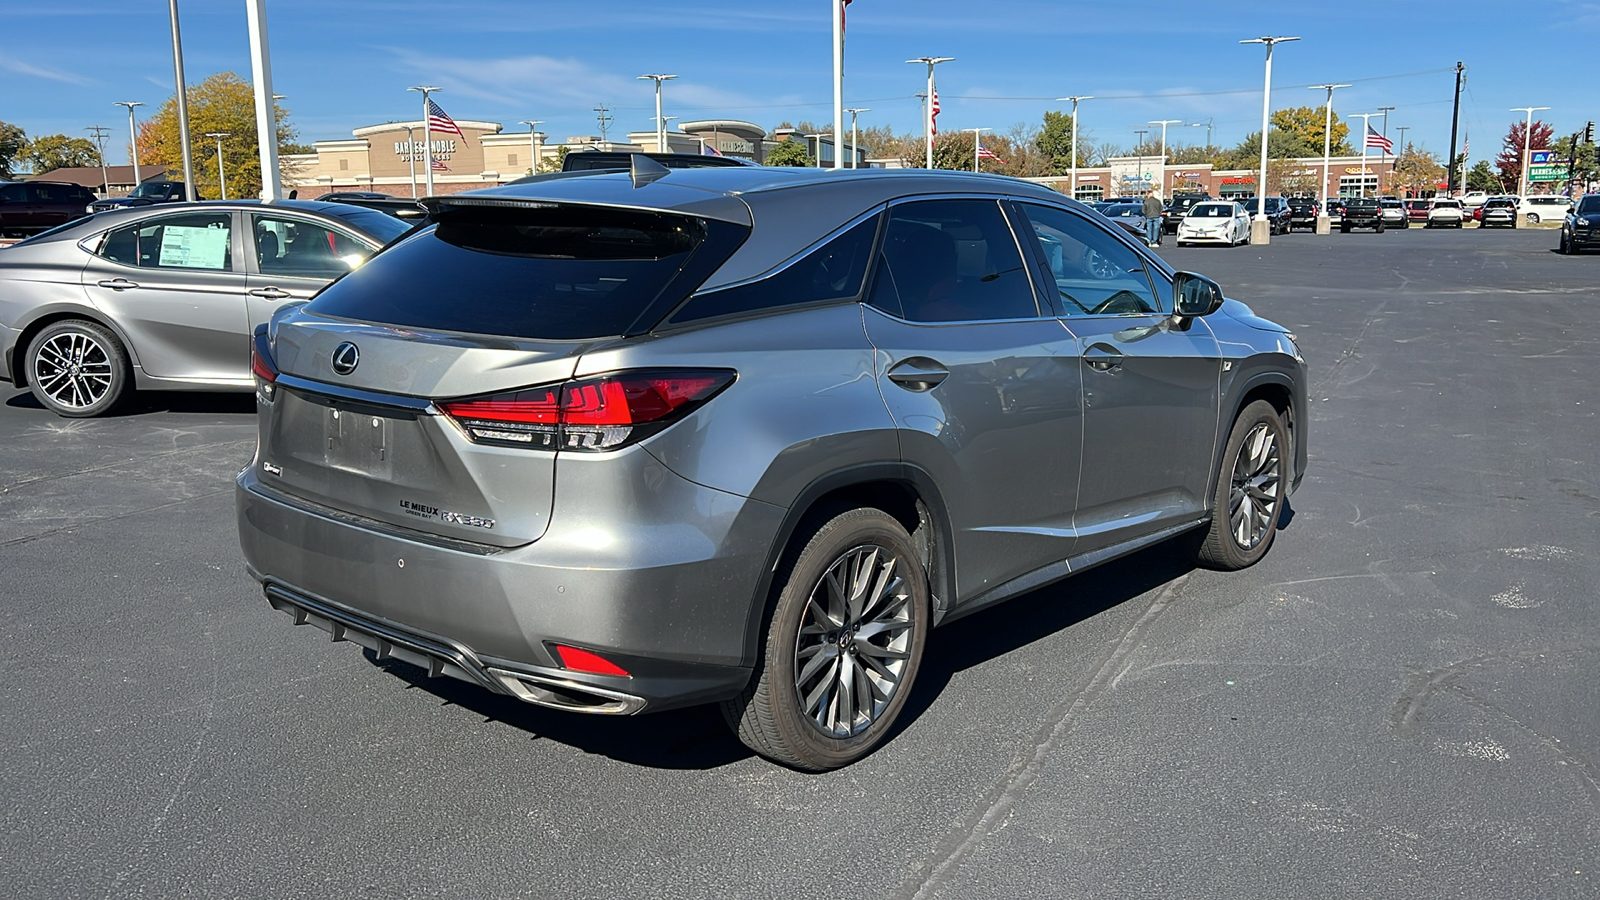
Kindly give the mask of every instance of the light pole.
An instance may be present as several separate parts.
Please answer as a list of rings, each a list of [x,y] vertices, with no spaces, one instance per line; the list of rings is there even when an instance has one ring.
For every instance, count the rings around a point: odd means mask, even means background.
[[[1265,44],[1266,50],[1261,137],[1260,171],[1257,189],[1257,212],[1252,224],[1252,242],[1269,243],[1271,230],[1264,213],[1265,204],[1268,150],[1272,56],[1273,48],[1276,44],[1300,40],[1298,36],[1265,36],[1256,38],[1241,40],[1241,44],[1256,43]]]
[[[408,135],[408,151],[407,155],[410,172],[410,186],[412,199],[417,199],[417,185],[415,159],[416,144],[415,139],[415,127],[410,125],[404,125]]]
[[[1519,186],[1519,197],[1526,197],[1528,190],[1528,171],[1530,163],[1531,145],[1531,131],[1532,113],[1536,111],[1547,110],[1551,107],[1526,107],[1524,108],[1511,108],[1511,111],[1524,111],[1527,115],[1524,138],[1524,149]]]
[[[929,57],[906,60],[908,64],[921,63],[927,65],[927,99],[924,105],[924,119],[926,146],[926,168],[933,169],[933,154],[934,114],[936,103],[934,68],[937,64],[954,60],[953,57]]]
[[[1077,158],[1078,143],[1077,139],[1078,105],[1081,100],[1094,99],[1088,95],[1079,95],[1061,98],[1057,98],[1057,102],[1071,101],[1073,105],[1071,116],[1071,166],[1069,180],[1069,196],[1076,200]]]
[[[1362,141],[1362,160],[1360,196],[1366,197],[1367,184],[1366,180],[1367,172],[1367,135],[1370,128],[1369,122],[1371,117],[1378,115],[1377,113],[1364,113],[1360,114],[1351,114],[1350,118],[1363,118]]]
[[[426,193],[430,196],[434,193],[433,174],[433,161],[431,143],[431,127],[429,112],[429,94],[442,89],[435,86],[411,86],[406,90],[420,92],[422,96],[422,118],[423,124],[425,157],[426,161],[424,178]]]
[[[1324,175],[1320,197],[1322,211],[1318,218],[1318,233],[1326,233],[1325,228],[1328,224],[1326,206],[1329,196],[1329,188],[1331,157],[1331,103],[1334,89],[1352,86],[1348,84],[1336,83],[1330,83],[1311,87],[1315,90],[1326,90],[1327,94],[1325,105],[1325,136],[1324,159]]]
[[[96,125],[87,128],[96,141],[99,153],[103,180],[101,197],[109,195],[109,178],[105,155],[105,138],[110,134],[110,129]]]
[[[1207,128],[1206,148],[1211,147],[1214,117],[1210,117],[1204,122],[1198,122],[1188,123],[1188,127],[1198,127],[1203,126]]]
[[[976,173],[980,172],[979,165],[979,157],[981,145],[981,132],[987,130],[992,130],[992,128],[986,127],[965,129],[974,132],[974,155],[973,172]]]
[[[664,81],[677,78],[676,74],[646,74],[637,77],[637,80],[654,80],[655,94],[655,113],[657,140],[657,152],[663,153],[667,152],[665,144],[666,140],[666,130],[664,121],[662,117],[662,85]]]
[[[1182,119],[1174,119],[1172,120],[1156,120],[1146,123],[1153,125],[1161,124],[1162,132],[1160,147],[1161,160],[1159,166],[1162,173],[1161,184],[1165,185],[1166,152],[1167,126],[1170,124],[1182,124]]]
[[[125,106],[128,110],[131,140],[131,159],[133,167],[133,183],[136,188],[141,183],[140,174],[140,164],[137,146],[137,135],[134,108],[145,104],[141,102],[117,101],[113,105]]]
[[[517,124],[527,124],[530,129],[530,150],[531,156],[530,175],[538,175],[537,168],[539,162],[539,151],[537,125],[543,124],[545,120],[522,120]]]
[[[173,51],[176,89],[175,95],[180,134],[181,155],[184,177],[186,200],[191,202],[197,199],[194,175],[185,79],[178,13],[177,0],[169,0],[169,14]]]
[[[1136,152],[1138,156],[1138,160],[1136,170],[1136,174],[1141,187],[1144,185],[1143,161],[1143,153],[1145,141],[1145,136],[1150,131],[1147,129],[1136,129],[1134,133],[1138,136],[1139,139],[1136,145]]]
[[[216,143],[216,155],[219,172],[219,191],[221,200],[226,200],[227,196],[222,143],[223,138],[231,136],[229,132],[208,132],[205,136],[213,138]]]
[[[851,114],[851,132],[852,136],[851,145],[852,152],[851,161],[851,168],[859,168],[859,155],[857,121],[859,113],[870,111],[870,108],[850,108],[843,111]]]
[[[276,128],[276,107],[272,88],[268,30],[266,17],[265,0],[247,0],[247,21],[251,50],[252,72],[261,178],[261,200],[280,200],[282,193],[281,174],[278,159],[278,136]]]

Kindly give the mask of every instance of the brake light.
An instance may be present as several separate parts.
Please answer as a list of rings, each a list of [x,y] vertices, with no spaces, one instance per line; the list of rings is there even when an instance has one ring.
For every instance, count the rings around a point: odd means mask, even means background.
[[[527,447],[533,449],[595,451],[614,450],[661,431],[705,403],[735,379],[735,373],[728,370],[663,370],[622,372],[484,397],[440,402],[439,407],[462,427],[470,439],[477,443]]]
[[[554,647],[562,665],[569,670],[595,674],[630,677],[628,672],[600,655],[588,651],[557,644]]]
[[[266,348],[264,336],[257,336],[251,341],[250,362],[251,372],[256,381],[258,400],[263,403],[271,403],[275,398],[275,382],[280,374],[270,360],[270,351]]]

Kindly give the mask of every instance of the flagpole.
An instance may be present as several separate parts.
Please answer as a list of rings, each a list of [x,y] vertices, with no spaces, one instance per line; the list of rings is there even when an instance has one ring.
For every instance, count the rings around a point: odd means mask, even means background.
[[[419,91],[422,96],[422,111],[425,149],[427,165],[425,167],[425,186],[427,195],[432,196],[434,192],[433,173],[433,159],[431,145],[431,132],[428,106],[430,93],[441,89],[433,86],[414,86],[408,87],[408,91]]]
[[[843,169],[842,144],[841,139],[843,123],[843,63],[844,41],[844,18],[845,0],[833,0],[833,134],[835,138],[835,156],[833,169]]]
[[[1367,197],[1367,184],[1368,134],[1370,130],[1369,120],[1375,113],[1373,114],[1351,114],[1350,118],[1358,117],[1363,118],[1363,126],[1362,143],[1363,147],[1361,179],[1361,197]]]

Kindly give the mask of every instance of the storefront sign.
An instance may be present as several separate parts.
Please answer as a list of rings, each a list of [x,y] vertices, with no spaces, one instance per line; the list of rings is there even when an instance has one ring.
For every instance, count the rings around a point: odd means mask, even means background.
[[[1254,176],[1230,176],[1221,178],[1221,184],[1254,184],[1256,180]]]
[[[424,160],[423,141],[395,141],[394,146],[394,153],[403,161]],[[431,142],[433,158],[449,161],[457,149],[457,142],[454,138],[435,140]]]

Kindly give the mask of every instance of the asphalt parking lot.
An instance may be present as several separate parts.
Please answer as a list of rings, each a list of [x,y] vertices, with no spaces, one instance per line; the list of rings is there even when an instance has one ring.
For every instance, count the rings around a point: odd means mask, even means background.
[[[885,897],[1495,897],[1600,897],[1600,490],[1594,329],[1583,324],[1600,305],[1600,255],[1557,256],[1553,231],[1409,231],[1277,237],[1264,247],[1161,249],[1174,266],[1200,271],[1298,334],[1310,365],[1310,471],[1272,553],[1241,574],[1193,570],[1168,546],[1108,565],[935,631],[901,733],[866,761],[830,775],[798,775],[748,754],[709,707],[616,721],[544,711],[364,654],[271,610],[242,570],[233,523],[232,478],[253,447],[253,401],[246,395],[152,395],[118,418],[69,422],[0,384],[0,599],[4,599],[1,875],[16,897],[226,896]]]

